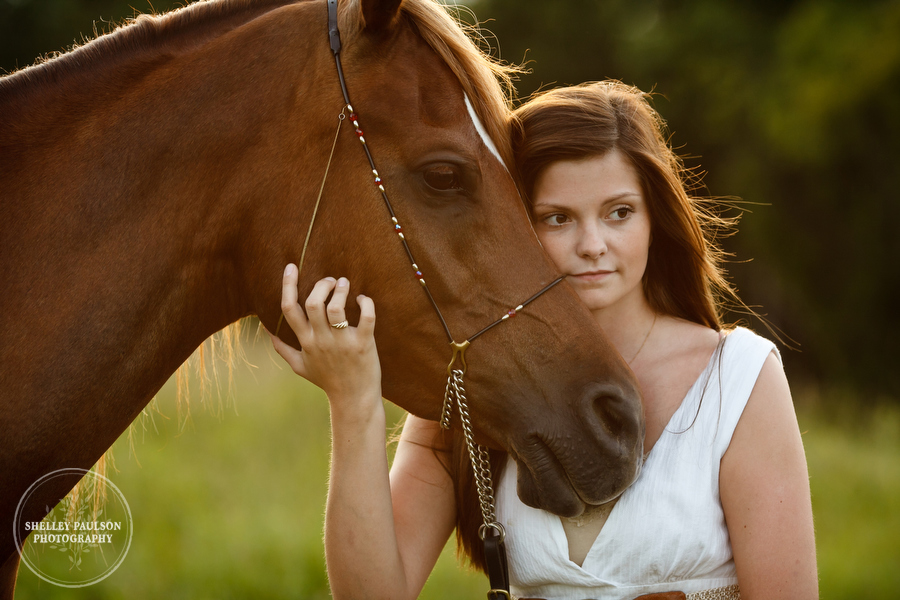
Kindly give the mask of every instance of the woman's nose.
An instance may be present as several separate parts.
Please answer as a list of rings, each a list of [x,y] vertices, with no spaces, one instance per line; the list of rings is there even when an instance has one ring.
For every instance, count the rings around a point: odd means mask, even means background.
[[[602,234],[599,227],[594,225],[587,225],[581,228],[576,250],[579,256],[590,259],[595,259],[605,254],[607,250],[607,246],[605,238]]]

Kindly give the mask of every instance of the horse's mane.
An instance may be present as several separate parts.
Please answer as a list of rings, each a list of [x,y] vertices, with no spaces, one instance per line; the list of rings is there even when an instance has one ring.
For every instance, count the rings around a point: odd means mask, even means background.
[[[0,78],[0,94],[23,95],[93,71],[99,66],[116,65],[139,54],[153,52],[146,57],[151,59],[167,47],[200,43],[218,33],[223,27],[238,26],[276,7],[294,3],[299,0],[198,0],[181,8],[162,14],[141,14],[112,27],[110,31],[101,34],[63,53],[51,53],[41,58],[33,65],[20,69]],[[506,128],[513,87],[510,80],[519,69],[494,60],[475,43],[484,41],[477,26],[467,25],[450,15],[449,8],[435,0],[405,0],[401,8],[424,39],[456,75],[504,160],[512,165],[512,155]],[[352,0],[341,3],[341,25],[348,38],[361,30],[361,13],[357,0]]]
[[[93,72],[99,67],[118,64],[150,50],[156,53],[172,45],[201,43],[218,33],[223,27],[238,26],[276,7],[294,3],[298,0],[199,0],[164,14],[141,14],[112,25],[109,31],[100,33],[80,44],[73,45],[68,51],[50,53],[41,57],[32,65],[20,69],[0,78],[0,92],[40,89],[80,75]]]

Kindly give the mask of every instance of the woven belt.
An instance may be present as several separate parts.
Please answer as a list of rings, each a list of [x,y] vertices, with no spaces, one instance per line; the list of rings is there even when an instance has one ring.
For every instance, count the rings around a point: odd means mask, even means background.
[[[739,585],[734,585],[717,588],[686,594],[682,592],[666,592],[643,595],[634,600],[741,600]],[[534,598],[519,598],[515,600],[543,600]]]
[[[741,597],[739,587],[737,584],[729,586],[723,587],[686,594],[686,600],[740,600]]]

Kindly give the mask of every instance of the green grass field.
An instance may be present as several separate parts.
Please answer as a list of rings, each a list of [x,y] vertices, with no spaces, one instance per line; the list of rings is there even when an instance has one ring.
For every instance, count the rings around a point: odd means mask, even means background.
[[[194,386],[190,420],[180,425],[176,410],[174,381],[170,381],[157,396],[158,413],[153,411],[133,428],[134,454],[125,435],[115,445],[116,469],[110,476],[128,500],[134,520],[134,539],[127,557],[115,573],[97,585],[73,590],[45,583],[23,566],[19,573],[16,599],[175,599],[284,598],[316,599],[330,597],[324,568],[322,530],[329,452],[328,406],[324,395],[258,348],[251,352],[257,368],[240,367],[236,374],[233,397],[217,417],[215,410],[204,410]],[[809,462],[816,524],[822,599],[896,598],[900,589],[900,408],[874,410],[870,417],[837,418],[812,409],[801,410],[800,419]],[[457,566],[451,540],[420,598],[427,599],[483,598],[487,588],[483,578]],[[389,418],[399,419],[403,413],[389,404]]]

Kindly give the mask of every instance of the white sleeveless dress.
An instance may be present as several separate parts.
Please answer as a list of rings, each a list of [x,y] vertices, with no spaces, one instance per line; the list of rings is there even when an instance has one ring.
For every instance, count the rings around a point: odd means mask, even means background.
[[[555,600],[630,600],[642,594],[670,591],[696,592],[733,585],[738,582],[719,492],[719,463],[728,447],[737,424],[767,356],[776,348],[771,342],[746,329],[739,328],[725,336],[702,374],[691,388],[646,459],[640,478],[621,495],[581,567],[569,560],[567,539],[559,516],[523,505],[516,493],[516,463],[509,459],[497,491],[497,517],[507,530],[506,544],[510,566],[511,591],[515,597]]]

